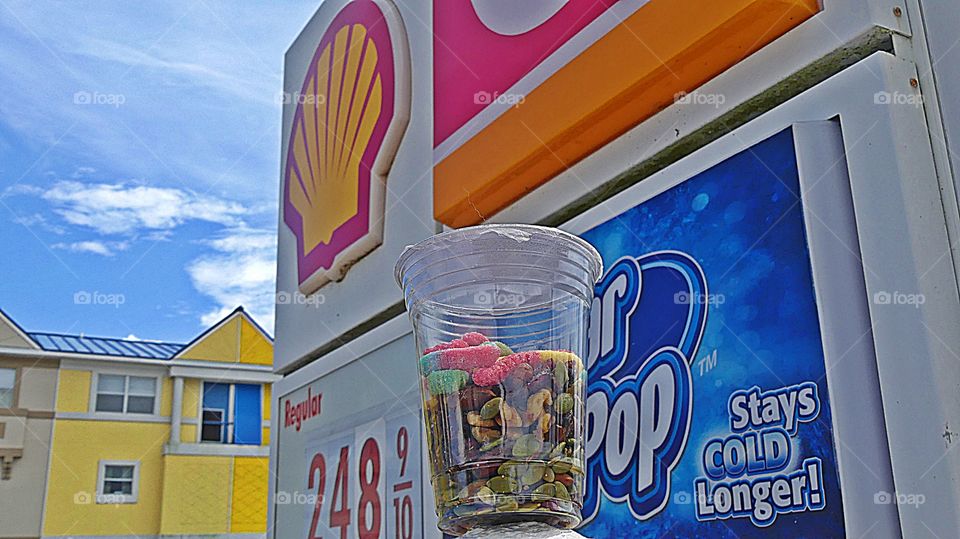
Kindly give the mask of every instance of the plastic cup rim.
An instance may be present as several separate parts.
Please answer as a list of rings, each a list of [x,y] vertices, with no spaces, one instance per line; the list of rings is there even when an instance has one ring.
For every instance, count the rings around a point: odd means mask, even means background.
[[[603,270],[603,263],[599,252],[587,241],[569,232],[556,228],[537,225],[519,224],[486,224],[452,230],[431,236],[416,244],[407,246],[404,250],[396,263],[394,275],[399,288],[404,289],[403,276],[409,268],[408,264],[413,256],[435,249],[444,242],[469,240],[488,231],[513,231],[552,236],[579,249],[586,259],[593,262],[588,284],[592,286],[601,278]]]

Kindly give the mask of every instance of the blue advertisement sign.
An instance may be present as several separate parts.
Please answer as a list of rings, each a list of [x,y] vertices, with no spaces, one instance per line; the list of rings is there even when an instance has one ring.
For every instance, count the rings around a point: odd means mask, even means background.
[[[602,254],[607,273],[597,287],[590,329],[587,433],[588,483],[581,534],[597,538],[648,537],[740,537],[827,538],[844,536],[843,513],[823,352],[805,231],[793,132],[788,129],[582,234]]]

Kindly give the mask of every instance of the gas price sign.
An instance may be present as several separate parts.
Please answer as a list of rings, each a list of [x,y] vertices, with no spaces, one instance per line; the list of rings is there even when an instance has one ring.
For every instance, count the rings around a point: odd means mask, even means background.
[[[381,419],[331,436],[326,436],[308,449],[309,465],[306,482],[314,503],[312,507],[306,507],[309,513],[307,539],[326,537],[358,537],[362,539],[392,538],[412,539],[414,529],[414,502],[412,496],[415,482],[414,475],[419,473],[419,467],[413,464],[419,454],[411,449],[411,429],[419,429],[416,423],[411,424],[403,418],[396,418],[389,425]]]
[[[325,374],[279,399],[280,411],[274,524],[277,538],[292,539],[410,539],[422,537],[421,488],[421,454],[419,390],[416,372],[408,361],[413,345],[408,337],[391,343],[334,371]]]
[[[581,235],[601,252],[607,272],[597,287],[591,316],[586,441],[588,480],[581,533],[594,538],[625,537],[642,528],[645,537],[755,537],[762,528],[764,537],[844,537],[844,522],[824,358],[801,200],[794,131],[787,130],[607,220]]]

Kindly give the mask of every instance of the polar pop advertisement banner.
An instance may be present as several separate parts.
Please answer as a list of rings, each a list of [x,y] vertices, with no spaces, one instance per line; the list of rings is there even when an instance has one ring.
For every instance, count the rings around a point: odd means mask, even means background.
[[[793,133],[788,129],[582,234],[601,252],[607,273],[598,285],[591,319],[587,427],[588,482],[582,533],[594,538],[635,537],[844,537],[843,513],[822,345],[805,232]]]

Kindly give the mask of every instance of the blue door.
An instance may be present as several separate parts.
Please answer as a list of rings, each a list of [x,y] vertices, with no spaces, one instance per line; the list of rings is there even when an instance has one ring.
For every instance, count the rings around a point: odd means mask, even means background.
[[[261,425],[262,421],[261,408],[261,393],[260,386],[255,384],[235,384],[234,413],[234,443],[238,444],[257,445],[261,444]]]

